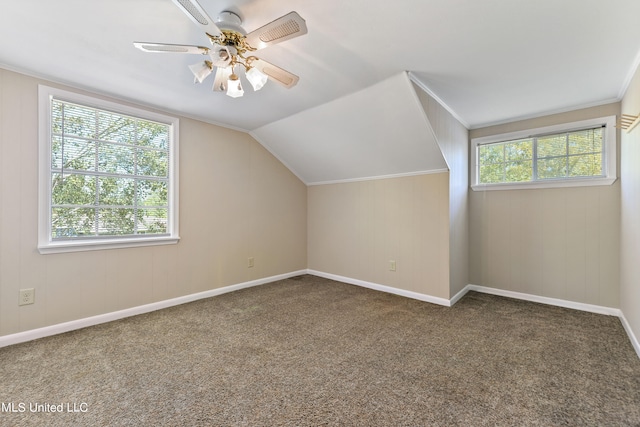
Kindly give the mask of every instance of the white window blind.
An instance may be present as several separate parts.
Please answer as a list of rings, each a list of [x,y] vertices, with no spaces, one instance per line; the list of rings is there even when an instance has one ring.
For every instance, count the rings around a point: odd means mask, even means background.
[[[594,128],[502,142],[482,145],[478,146],[479,166],[479,184],[491,183],[517,182],[553,179],[563,179],[591,177],[603,177],[604,151],[603,126]]]
[[[614,183],[616,176],[616,147],[615,116],[533,130],[482,138],[472,139],[472,189],[492,189],[539,188],[554,186],[602,185]]]
[[[46,237],[41,229],[39,247],[73,245],[85,242],[97,243],[113,241],[149,241],[154,238],[177,237],[177,223],[172,216],[177,215],[174,176],[174,123],[161,121],[81,103],[51,94],[47,99],[48,115],[46,134],[47,181],[46,198]]]

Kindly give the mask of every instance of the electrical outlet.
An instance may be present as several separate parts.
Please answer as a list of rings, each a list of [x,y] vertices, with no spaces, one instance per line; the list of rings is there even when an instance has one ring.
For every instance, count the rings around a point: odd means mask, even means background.
[[[33,288],[29,288],[27,289],[20,289],[19,294],[19,305],[24,305],[33,304],[35,299],[35,289]]]
[[[250,268],[254,267],[254,259],[253,257],[249,257],[248,260],[247,267]]]
[[[394,260],[390,260],[389,263],[389,270],[392,271],[396,271],[396,261]]]

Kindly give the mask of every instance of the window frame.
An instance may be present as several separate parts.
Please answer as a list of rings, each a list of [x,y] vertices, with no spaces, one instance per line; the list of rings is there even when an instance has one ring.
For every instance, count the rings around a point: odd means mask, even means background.
[[[39,117],[38,121],[39,137],[38,222],[38,251],[42,254],[111,249],[174,244],[179,242],[179,193],[178,174],[179,157],[179,122],[178,118],[91,96],[43,85],[38,85],[38,96]],[[53,99],[152,121],[169,125],[169,151],[168,210],[167,233],[160,235],[119,236],[70,240],[52,240],[51,235],[52,188],[51,175],[51,132],[52,128],[51,117],[51,105]]]
[[[546,188],[612,185],[617,179],[617,146],[616,115],[603,117],[531,129],[475,138],[471,139],[471,188],[475,191],[498,190],[529,189]],[[604,161],[603,159],[604,176],[594,177],[559,178],[520,182],[496,183],[479,183],[479,167],[478,150],[480,146],[488,144],[506,142],[513,140],[543,136],[556,133],[562,133],[598,127],[604,126],[603,135],[604,147],[603,151]]]

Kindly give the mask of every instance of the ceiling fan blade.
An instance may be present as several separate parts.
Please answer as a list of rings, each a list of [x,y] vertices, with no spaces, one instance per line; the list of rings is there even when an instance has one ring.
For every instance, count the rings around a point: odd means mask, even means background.
[[[297,12],[293,11],[247,34],[246,39],[250,46],[259,49],[303,35],[307,33],[307,29],[305,20],[299,16]]]
[[[299,77],[289,72],[266,61],[261,59],[256,59],[251,62],[251,66],[256,68],[266,75],[271,80],[287,88],[290,88],[296,85],[299,79]]]
[[[221,34],[220,30],[199,3],[195,0],[172,0],[195,24],[199,26],[208,34],[212,36],[217,36]]]
[[[190,45],[166,44],[160,43],[134,42],[134,46],[139,49],[145,52],[158,53],[177,53],[198,54],[202,54],[204,55],[208,53],[210,49],[206,47]]]

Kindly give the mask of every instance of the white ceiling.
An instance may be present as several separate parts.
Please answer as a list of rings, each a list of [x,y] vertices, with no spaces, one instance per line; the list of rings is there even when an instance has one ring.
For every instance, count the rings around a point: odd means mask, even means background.
[[[640,0],[402,0],[392,2],[377,0],[198,0],[213,18],[222,10],[232,10],[244,18],[243,26],[248,32],[294,9],[307,21],[308,34],[259,51],[259,56],[300,76],[300,83],[290,90],[269,82],[259,93],[248,89],[243,98],[235,99],[211,91],[212,78],[197,86],[187,66],[200,58],[189,55],[143,53],[133,47],[132,41],[206,45],[209,39],[169,0],[0,0],[0,66],[233,128],[252,132],[281,159],[292,157],[289,166],[300,174],[310,163],[293,160],[294,156],[311,157],[319,148],[307,143],[308,153],[290,153],[291,146],[270,138],[312,137],[309,128],[327,126],[343,132],[342,145],[331,148],[359,154],[368,148],[366,139],[352,129],[351,113],[320,126],[321,113],[333,107],[320,107],[328,103],[338,109],[357,99],[367,103],[350,108],[372,118],[394,100],[386,99],[388,91],[373,95],[388,80],[408,70],[465,125],[471,128],[619,100],[636,65],[640,48]],[[383,174],[387,168],[407,172],[419,167],[411,159],[420,153],[410,141],[402,165],[361,172]],[[333,173],[316,175],[320,180],[345,178],[344,169],[356,165],[357,157],[347,166],[328,162],[324,167]],[[382,123],[372,122],[368,137],[381,131]],[[387,147],[371,163],[389,160]]]
[[[255,130],[251,134],[286,165],[305,183],[314,184],[423,173],[449,170],[440,150],[434,133],[426,117],[409,77],[403,72],[360,91],[269,124]],[[348,127],[340,122],[348,117]]]

